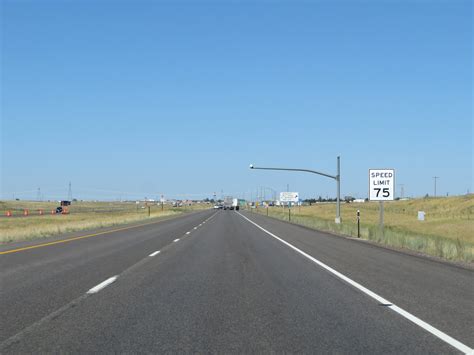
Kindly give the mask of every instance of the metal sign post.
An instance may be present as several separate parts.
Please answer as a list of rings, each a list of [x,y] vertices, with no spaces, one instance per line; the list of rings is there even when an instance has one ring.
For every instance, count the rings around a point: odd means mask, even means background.
[[[380,235],[383,236],[384,234],[384,201],[379,201],[379,227]]]

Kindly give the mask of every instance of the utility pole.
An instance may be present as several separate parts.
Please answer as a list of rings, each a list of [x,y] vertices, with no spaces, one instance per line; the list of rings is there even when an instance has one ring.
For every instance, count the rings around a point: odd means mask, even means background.
[[[403,200],[404,196],[404,184],[399,184],[400,188],[400,198],[402,198]]]
[[[40,187],[38,187],[37,192],[37,196],[36,200],[39,201],[41,201],[41,192]]]
[[[69,182],[68,195],[68,200],[71,201],[72,201],[72,191],[71,182]]]
[[[435,176],[433,177],[434,181],[434,197],[438,196],[437,195],[437,179],[441,178],[437,176]]]

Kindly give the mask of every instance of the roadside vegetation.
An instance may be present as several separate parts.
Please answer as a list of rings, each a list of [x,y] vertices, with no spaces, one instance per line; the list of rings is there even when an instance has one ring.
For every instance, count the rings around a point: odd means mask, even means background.
[[[146,206],[142,203],[138,205],[133,202],[74,202],[68,208],[69,214],[51,214],[51,210],[53,210],[58,206],[58,202],[4,201],[0,201],[0,210],[2,214],[0,218],[0,244],[48,237],[70,232],[120,225],[153,219],[163,218],[205,208],[210,208],[210,204],[195,204],[190,206],[174,207],[165,204],[162,211],[161,205],[153,204]],[[12,217],[5,217],[8,211],[12,212]],[[29,216],[23,216],[25,209],[29,212]],[[40,209],[44,214],[40,215]],[[150,206],[150,216],[148,210]]]
[[[341,203],[341,210],[342,224],[335,224],[334,220],[336,207],[334,203],[316,203],[311,206],[291,207],[291,222],[312,228],[357,237],[357,210],[360,210],[361,219],[360,230],[361,238],[377,242],[392,247],[403,248],[455,261],[474,262],[474,195],[470,195],[440,198],[427,198],[388,202],[384,202],[384,229],[383,234],[379,228],[379,203],[375,202],[355,203]],[[260,207],[251,211],[262,214],[267,214],[272,217],[288,221],[289,216],[288,208],[275,207],[264,208]],[[426,213],[424,222],[417,219],[418,211],[422,211]]]

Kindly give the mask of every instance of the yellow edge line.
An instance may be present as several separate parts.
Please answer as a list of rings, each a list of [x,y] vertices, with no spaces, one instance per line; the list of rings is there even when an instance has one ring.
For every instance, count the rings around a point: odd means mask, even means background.
[[[57,244],[65,243],[77,240],[88,238],[105,234],[114,233],[114,232],[126,230],[143,226],[154,224],[161,222],[162,221],[154,221],[156,222],[145,223],[143,224],[126,227],[116,229],[97,233],[76,237],[46,243],[29,246],[10,250],[2,251],[1,250],[0,255],[8,254],[38,248],[44,247]]]

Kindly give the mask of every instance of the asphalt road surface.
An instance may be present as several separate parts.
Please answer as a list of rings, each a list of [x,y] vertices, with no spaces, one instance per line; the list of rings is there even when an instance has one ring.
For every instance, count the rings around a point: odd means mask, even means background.
[[[470,353],[474,345],[474,271],[374,246],[365,242],[330,235],[247,212],[208,210],[165,221],[29,249],[22,244],[0,248],[0,353],[136,353],[141,352],[256,353],[280,352],[301,353]]]

